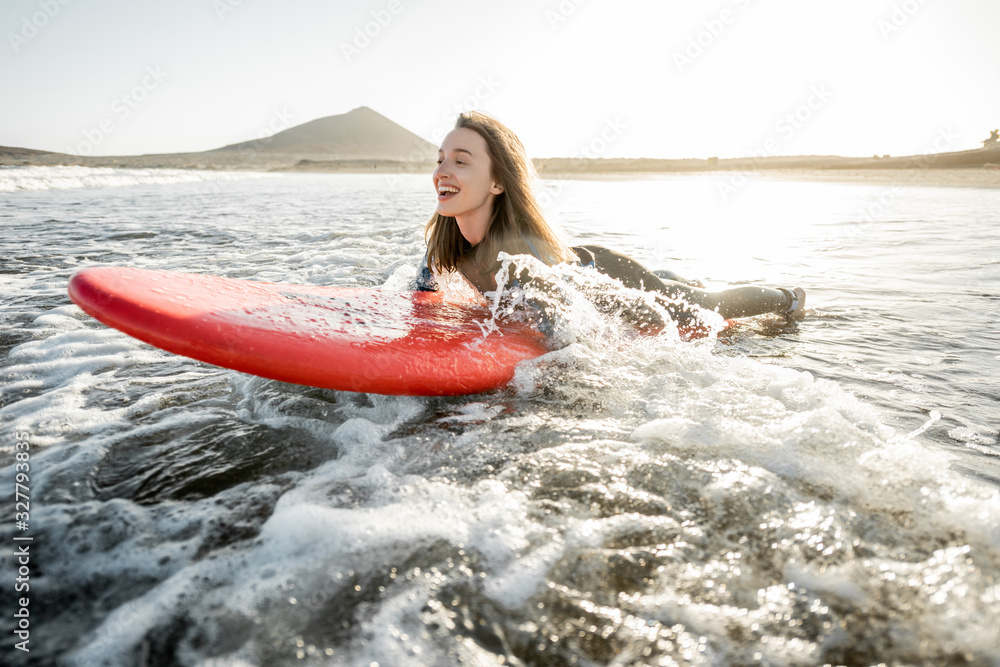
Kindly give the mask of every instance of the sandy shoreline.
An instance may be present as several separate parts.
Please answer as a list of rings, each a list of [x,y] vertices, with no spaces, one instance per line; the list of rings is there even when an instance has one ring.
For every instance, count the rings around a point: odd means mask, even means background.
[[[627,180],[668,176],[698,176],[726,181],[741,177],[799,181],[851,182],[885,185],[905,185],[1000,188],[1000,168],[822,168],[708,169],[609,169],[603,172],[597,164],[593,171],[576,169],[566,170],[547,168],[539,169],[539,175],[544,179],[603,180]],[[303,160],[300,164],[269,170],[280,172],[323,173],[431,173],[436,165],[432,163],[410,163],[391,161],[350,161],[324,162]]]
[[[670,176],[684,176],[716,179],[722,183],[737,181],[742,178],[793,181],[826,182],[838,182],[898,186],[920,186],[1000,188],[1000,169],[982,168],[978,169],[772,169],[753,171],[700,170],[694,171],[627,172],[582,173],[578,172],[546,172],[541,175],[543,179],[588,180],[629,180]]]
[[[18,147],[0,146],[0,166],[75,166],[99,168],[151,169],[155,168],[267,172],[312,173],[431,174],[436,167],[437,146],[402,127],[368,107],[359,107],[345,114],[316,119],[267,136],[206,151],[112,156],[76,155]],[[737,184],[747,177],[772,179],[872,183],[883,185],[933,185],[959,187],[1000,187],[1000,142],[991,137],[979,148],[919,155],[854,157],[835,155],[750,155],[739,157],[675,158],[632,157],[535,157],[532,161],[541,178],[594,179],[640,179],[676,175],[710,175],[721,182]]]
[[[773,176],[785,180],[795,180],[841,182],[855,182],[885,185],[1000,188],[1000,169],[990,168],[971,169],[933,169],[853,170],[787,170]],[[766,177],[771,176],[765,172]]]
[[[718,179],[722,182],[737,181],[743,177],[798,181],[844,182],[903,186],[908,185],[958,187],[1000,188],[1000,166],[975,166],[959,167],[864,165],[858,168],[834,163],[825,164],[823,160],[789,161],[787,166],[779,163],[763,164],[746,160],[725,160],[713,165],[703,161],[646,161],[536,159],[535,163],[542,179],[609,180],[654,178],[666,176],[695,176]],[[395,160],[334,159],[303,159],[298,155],[263,154],[186,154],[103,157],[70,156],[50,153],[36,154],[29,152],[14,154],[0,150],[0,166],[71,166],[146,169],[150,168],[268,172],[277,173],[343,173],[430,174],[435,166],[435,162],[415,162]]]

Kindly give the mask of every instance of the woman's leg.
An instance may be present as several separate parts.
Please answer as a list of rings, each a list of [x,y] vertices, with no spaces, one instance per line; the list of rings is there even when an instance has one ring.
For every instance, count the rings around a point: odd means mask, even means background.
[[[669,280],[696,287],[702,288],[703,286],[700,281],[694,280],[689,280],[682,277],[678,274],[670,270],[664,269],[658,269],[650,272],[662,280],[665,281]]]
[[[795,304],[795,297],[789,291],[756,286],[742,286],[717,292],[711,292],[675,281],[663,280],[629,257],[600,246],[583,246],[594,255],[596,268],[603,273],[619,280],[629,288],[659,292],[673,301],[681,301],[681,304],[660,301],[677,321],[688,321],[694,317],[694,313],[683,307],[683,302],[718,312],[723,318],[744,317],[768,313],[787,313]]]

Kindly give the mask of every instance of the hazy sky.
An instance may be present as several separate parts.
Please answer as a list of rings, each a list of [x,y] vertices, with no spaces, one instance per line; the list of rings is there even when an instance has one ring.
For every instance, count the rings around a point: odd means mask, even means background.
[[[0,144],[95,155],[205,150],[267,134],[319,117],[368,106],[436,144],[461,110],[476,108],[495,114],[519,134],[532,156],[733,157],[754,154],[911,154],[977,147],[1000,122],[1000,0],[509,0],[502,2],[411,0],[4,0],[0,12]]]

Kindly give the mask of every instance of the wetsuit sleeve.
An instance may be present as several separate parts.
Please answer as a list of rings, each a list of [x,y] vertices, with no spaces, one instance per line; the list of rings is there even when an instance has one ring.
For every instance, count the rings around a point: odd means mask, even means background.
[[[667,310],[671,318],[684,326],[699,318],[692,305],[703,305],[697,298],[696,290],[678,282],[664,281],[631,258],[602,246],[588,245],[573,249],[582,259],[586,255],[593,259],[592,266],[601,273],[617,280],[627,288],[658,293],[667,299],[657,299],[661,306]],[[641,328],[654,328],[662,327],[664,323],[660,315],[647,306],[638,304],[625,318]],[[599,297],[604,303],[605,308],[611,308],[614,303],[614,299]]]
[[[439,286],[435,277],[429,268],[427,258],[426,251],[417,274],[415,288],[418,291],[439,291]]]
[[[596,258],[594,253],[586,247],[582,246],[577,247],[571,247],[571,250],[576,254],[579,259],[579,265],[585,267],[596,268]]]

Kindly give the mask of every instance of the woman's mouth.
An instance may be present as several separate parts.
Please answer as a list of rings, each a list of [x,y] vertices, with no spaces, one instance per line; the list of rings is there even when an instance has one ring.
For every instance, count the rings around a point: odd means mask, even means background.
[[[459,192],[458,188],[451,186],[442,185],[438,187],[438,197],[439,201],[445,201],[455,196]]]

